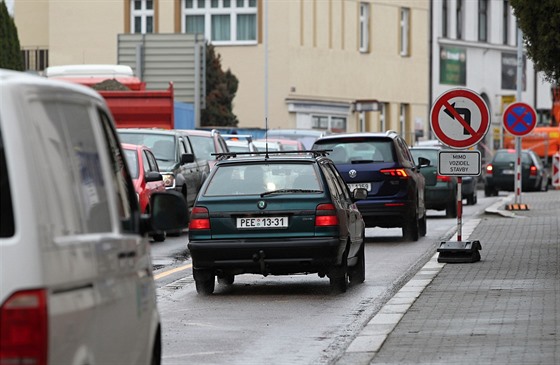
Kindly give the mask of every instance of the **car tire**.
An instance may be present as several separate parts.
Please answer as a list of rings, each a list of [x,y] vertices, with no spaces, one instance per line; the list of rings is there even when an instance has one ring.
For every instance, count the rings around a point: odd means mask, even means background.
[[[202,269],[193,269],[193,275],[195,282],[196,290],[198,294],[205,295],[210,295],[214,292],[215,284],[215,276],[212,270]]]
[[[456,218],[457,216],[457,202],[454,198],[447,203],[446,212],[446,217],[451,218]]]
[[[160,329],[158,325],[158,329],[155,337],[150,364],[151,365],[161,365],[162,350],[161,335]]]
[[[217,279],[219,284],[226,285],[228,286],[233,284],[235,279],[235,276],[232,274],[220,274],[222,275],[218,275]]]
[[[156,233],[152,235],[152,237],[155,242],[161,242],[165,241],[166,237],[166,233],[164,232],[162,233]]]
[[[357,254],[358,259],[356,264],[349,273],[349,279],[350,283],[355,284],[362,284],[365,280],[365,245],[363,242]]]
[[[484,189],[485,197],[490,197],[494,195],[494,188],[490,186],[485,186]]]
[[[330,271],[328,276],[330,281],[330,289],[333,294],[345,293],[347,289],[349,279],[347,262],[348,252],[348,248],[343,256],[341,265],[339,266],[333,267]]]
[[[427,218],[425,213],[424,216],[420,219],[419,228],[419,235],[422,237],[426,236],[427,232]]]
[[[419,237],[419,221],[416,214],[414,216],[407,219],[404,226],[402,228],[403,239],[413,241],[418,241]]]

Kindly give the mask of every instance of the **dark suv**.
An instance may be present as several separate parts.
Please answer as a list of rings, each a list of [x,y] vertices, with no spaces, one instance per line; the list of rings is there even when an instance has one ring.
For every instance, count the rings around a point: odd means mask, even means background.
[[[243,154],[229,153],[226,159],[218,161],[199,193],[190,221],[188,247],[192,257],[193,271],[197,292],[201,294],[210,294],[214,291],[216,275],[220,284],[233,285],[235,275],[247,273],[267,275],[285,275],[299,273],[318,273],[320,277],[329,276],[331,289],[336,292],[345,292],[348,280],[357,285],[365,280],[364,223],[354,201],[366,197],[366,189],[358,189],[351,194],[332,162],[321,152],[305,153],[281,153],[268,151]]]
[[[331,150],[329,156],[348,185],[351,191],[356,188],[365,188],[368,192],[367,199],[358,201],[357,205],[367,226],[372,227],[376,226],[385,228],[402,227],[404,239],[415,241],[426,234],[426,209],[424,201],[425,180],[419,169],[429,165],[428,159],[420,158],[420,165],[416,165],[410,152],[407,143],[394,131],[380,133],[365,133],[339,134],[322,137],[315,141],[312,149]]]

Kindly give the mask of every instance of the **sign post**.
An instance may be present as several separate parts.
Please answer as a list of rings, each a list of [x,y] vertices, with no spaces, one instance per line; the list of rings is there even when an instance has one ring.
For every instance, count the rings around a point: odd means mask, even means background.
[[[515,164],[515,178],[514,182],[515,198],[515,207],[519,207],[521,203],[522,179],[521,178],[521,137],[531,132],[535,128],[537,119],[535,110],[528,104],[521,102],[515,102],[517,103],[510,104],[503,113],[503,126],[509,133],[515,136],[516,157]]]
[[[465,150],[479,143],[487,133],[490,125],[489,109],[483,99],[476,93],[468,89],[460,88],[450,90],[442,94],[433,105],[430,114],[430,121],[433,133],[443,143],[455,151],[440,151],[438,155],[438,174],[445,176],[457,176],[458,183],[457,192],[457,242],[440,242],[438,262],[475,262],[480,260],[480,252],[481,246],[479,240],[462,242],[462,198],[461,193],[463,176],[479,176],[481,171],[481,160],[479,151],[469,151]]]

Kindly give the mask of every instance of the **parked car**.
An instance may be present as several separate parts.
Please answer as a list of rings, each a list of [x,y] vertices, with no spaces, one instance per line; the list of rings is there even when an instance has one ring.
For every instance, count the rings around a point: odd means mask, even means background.
[[[146,235],[156,231],[184,228],[188,209],[180,196],[168,193],[154,193],[151,199],[152,215],[141,215],[133,185],[111,114],[103,98],[91,88],[14,71],[0,70],[0,364],[158,364],[162,361],[161,322],[156,305],[156,294],[149,245]]]
[[[318,273],[320,277],[328,276],[331,288],[336,292],[345,292],[348,282],[359,284],[365,280],[364,232],[365,226],[355,201],[366,197],[366,189],[357,189],[351,193],[331,161],[321,153],[300,154],[275,154],[267,156],[266,152],[259,152],[257,156],[245,155],[218,161],[198,196],[189,226],[189,249],[192,257],[193,271],[197,292],[201,294],[212,294],[215,288],[215,277],[222,284],[233,285],[235,275],[243,274],[284,275],[299,273]]]
[[[264,139],[259,139],[254,141],[253,142],[253,143],[258,150],[261,151],[271,151],[273,152],[284,151],[284,149],[281,143],[276,141],[268,141]]]
[[[425,189],[425,203],[427,209],[442,210],[446,210],[446,216],[453,218],[457,217],[457,193],[458,181],[456,177],[452,176],[443,176],[438,174],[438,152],[442,149],[439,147],[420,147],[417,146],[409,148],[416,163],[419,161],[419,157],[423,157],[431,161],[428,167],[421,169],[421,173],[424,175],[426,184]],[[461,192],[462,199],[466,199],[466,203],[472,205],[476,204],[477,200],[476,187],[476,179],[470,176],[462,177]]]
[[[196,155],[206,160],[209,166],[209,169],[212,169],[217,160],[216,154],[229,152],[229,149],[224,139],[219,131],[215,130],[208,131],[204,130],[179,130],[188,136],[192,143]]]
[[[226,143],[230,152],[241,152],[245,153],[254,152],[258,152],[258,149],[251,140],[226,140]]]
[[[421,158],[418,166],[415,162],[404,139],[394,131],[374,133],[361,133],[339,134],[322,137],[316,140],[312,148],[316,150],[330,150],[329,156],[347,184],[351,191],[358,187],[365,188],[368,192],[367,198],[356,202],[367,227],[373,227],[377,226],[385,228],[402,227],[403,237],[415,241],[426,234],[426,207],[424,199],[425,180],[420,170],[428,166],[428,160]]]
[[[332,132],[326,130],[310,129],[272,129],[267,131],[267,137],[269,138],[290,139],[300,141],[304,145],[307,150],[311,149],[313,144],[316,139],[332,134]]]
[[[175,130],[148,129],[136,128],[123,128],[118,130],[119,137],[125,143],[144,145],[151,149],[158,163],[167,190],[173,190],[181,193],[190,208],[193,206],[198,192],[206,176],[208,170],[206,160],[196,159],[190,141],[181,133]]]
[[[141,214],[145,214],[150,213],[150,202],[152,194],[156,192],[164,192],[166,191],[162,176],[159,170],[156,159],[151,151],[148,147],[140,145],[135,145],[123,143],[122,146],[124,155],[131,175],[138,200]],[[155,242],[161,242],[165,240],[165,232],[157,232],[152,235]]]
[[[496,151],[490,163],[486,165],[484,177],[484,186],[485,196],[497,196],[500,190],[507,191],[514,191],[515,185],[515,161],[517,157],[516,151],[512,149],[501,149]],[[539,157],[532,150],[522,150],[521,155],[521,187],[522,191],[547,191],[549,178],[548,173]]]

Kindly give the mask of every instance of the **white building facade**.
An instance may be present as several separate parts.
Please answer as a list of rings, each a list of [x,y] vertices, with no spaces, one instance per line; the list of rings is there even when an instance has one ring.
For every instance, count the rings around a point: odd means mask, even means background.
[[[552,104],[550,83],[544,81],[542,75],[535,71],[531,60],[524,56],[522,99],[516,101],[517,87],[517,45],[518,33],[516,20],[508,0],[433,0],[431,12],[431,82],[430,98],[432,103],[443,93],[454,88],[467,88],[481,95],[489,107],[491,119],[490,130],[478,147],[483,156],[483,162],[491,155],[493,151],[501,146],[502,126],[502,113],[510,102],[521,101],[533,106],[538,111],[540,122],[547,122]]]

